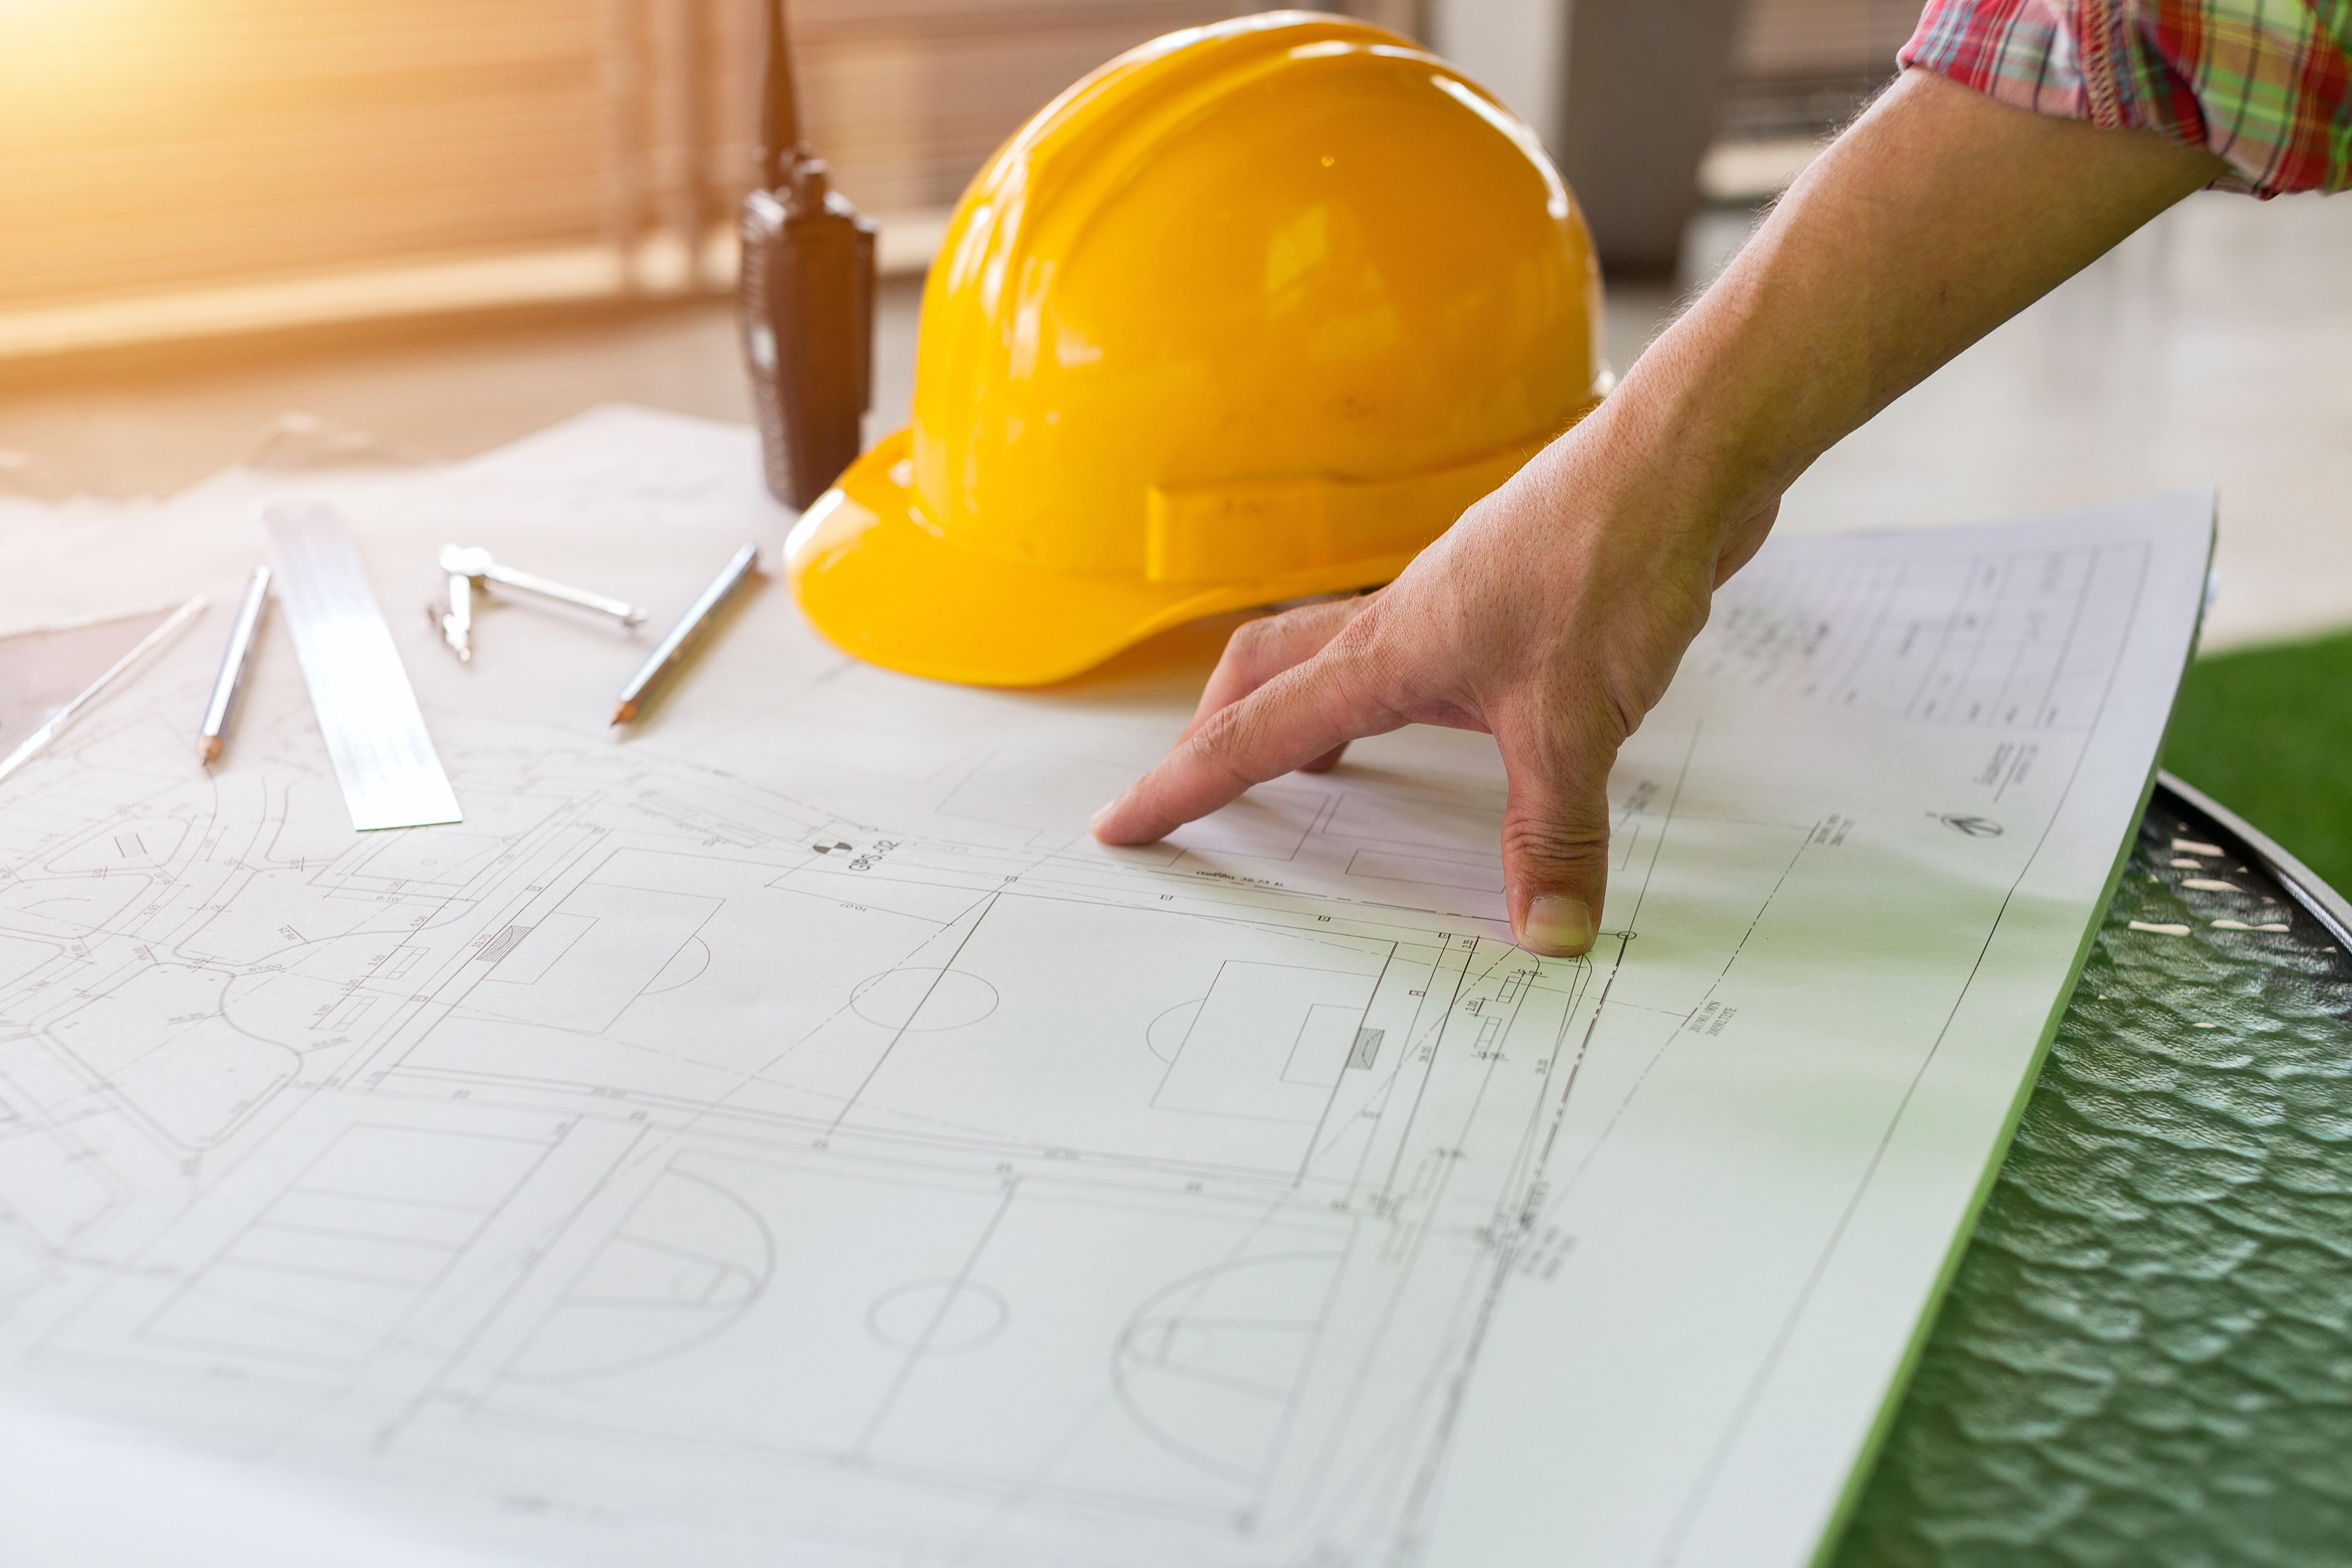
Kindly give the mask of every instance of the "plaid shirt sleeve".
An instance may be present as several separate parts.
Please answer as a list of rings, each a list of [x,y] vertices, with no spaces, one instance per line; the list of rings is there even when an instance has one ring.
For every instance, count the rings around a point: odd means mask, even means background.
[[[2232,172],[2216,184],[2265,197],[2297,191],[2338,192],[2352,184],[2352,0],[1930,0],[1899,62],[1935,72],[2008,103],[2107,127],[2149,129],[2184,145],[2207,148],[2227,160]]]

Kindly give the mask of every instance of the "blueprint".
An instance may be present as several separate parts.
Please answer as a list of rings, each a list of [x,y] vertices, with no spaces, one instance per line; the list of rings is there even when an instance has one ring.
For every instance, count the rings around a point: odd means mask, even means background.
[[[485,598],[464,667],[428,624],[446,541],[675,615],[744,538],[774,552],[792,519],[764,497],[748,430],[613,408],[467,464],[404,473],[226,475],[167,503],[0,517],[0,629],[205,591],[215,610],[0,790],[0,1432],[46,1422],[133,1478],[179,1461],[352,1522],[378,1563],[395,1522],[423,1561],[1129,1568],[1806,1563],[1832,1523],[2032,1077],[2140,805],[2203,595],[2213,503],[2197,494],[1990,528],[1778,541],[1726,589],[1672,689],[1619,760],[1604,936],[1585,960],[1535,959],[1510,942],[1495,848],[1503,777],[1486,737],[1418,729],[1360,743],[1336,773],[1275,783],[1146,850],[1095,846],[1087,816],[1166,750],[1230,621],[1172,635],[1065,688],[1021,693],[941,687],[855,663],[814,637],[776,578],[740,596],[661,707],[621,732],[604,721],[646,644],[587,616]],[[207,775],[189,747],[237,586],[261,555],[253,505],[286,494],[332,500],[349,519],[465,816],[452,826],[352,832],[281,624],[267,624],[226,756]],[[73,1540],[98,1563],[65,1486],[7,1499],[21,1542]],[[307,1559],[255,1504],[252,1563]]]

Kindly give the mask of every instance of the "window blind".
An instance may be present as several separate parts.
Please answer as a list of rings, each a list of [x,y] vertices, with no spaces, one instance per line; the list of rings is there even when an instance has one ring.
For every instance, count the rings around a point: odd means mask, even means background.
[[[751,174],[762,19],[761,0],[9,0],[0,6],[0,354],[171,331],[174,317],[239,326],[433,300],[415,279],[437,277],[467,300],[725,287],[731,267],[725,234]],[[801,0],[791,8],[806,132],[833,163],[837,184],[869,212],[887,216],[942,207],[1024,117],[1084,72],[1150,37],[1233,14],[1231,0]]]
[[[0,10],[9,38],[0,53],[0,299],[9,307],[358,266],[425,255],[520,248],[597,236],[604,220],[612,144],[607,118],[609,61],[597,0],[61,0]]]
[[[134,338],[461,304],[726,287],[732,209],[751,175],[762,0],[0,0],[0,357]],[[871,214],[936,218],[1003,137],[1069,82],[1120,51],[1164,32],[1256,7],[1246,0],[792,0],[805,131],[834,166],[837,184]],[[1741,74],[1754,78],[1867,69],[1910,0],[1754,0]],[[1423,0],[1353,0],[1347,9],[1410,32],[1420,30]]]

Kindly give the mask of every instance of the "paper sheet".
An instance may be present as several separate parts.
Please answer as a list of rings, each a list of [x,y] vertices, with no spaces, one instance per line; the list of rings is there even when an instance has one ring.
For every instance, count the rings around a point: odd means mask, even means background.
[[[259,552],[249,511],[261,494],[324,495],[350,516],[466,820],[361,837],[346,822],[282,627],[269,625],[229,754],[207,779],[188,758],[225,609],[0,794],[0,1389],[238,1464],[335,1507],[523,1561],[873,1565],[1801,1564],[1830,1527],[2053,1023],[2145,789],[2206,582],[2211,498],[2188,495],[2000,527],[1778,542],[1719,595],[1714,622],[1618,764],[1607,933],[1587,961],[1535,960],[1510,944],[1495,850],[1503,780],[1486,737],[1416,730],[1360,744],[1336,773],[1276,783],[1150,850],[1095,847],[1085,817],[1162,752],[1185,718],[1219,628],[1180,635],[1056,691],[1018,694],[929,685],[851,662],[808,632],[779,581],[747,595],[652,722],[615,736],[604,721],[643,644],[556,610],[485,604],[470,668],[440,649],[424,616],[446,541],[673,613],[746,536],[777,545],[790,520],[761,494],[748,431],[611,409],[450,470],[300,481],[233,473],[165,506],[0,534],[0,626],[202,589],[227,606]]]

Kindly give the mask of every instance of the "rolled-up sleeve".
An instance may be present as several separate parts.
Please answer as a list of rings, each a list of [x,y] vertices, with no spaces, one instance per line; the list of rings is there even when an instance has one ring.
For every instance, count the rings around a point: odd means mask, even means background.
[[[2352,186],[2352,0],[1930,0],[1899,63],[1939,74],[2007,103],[2111,128],[2140,128],[2221,155],[2231,170],[2218,184],[2263,196],[2305,191],[2336,192]]]

